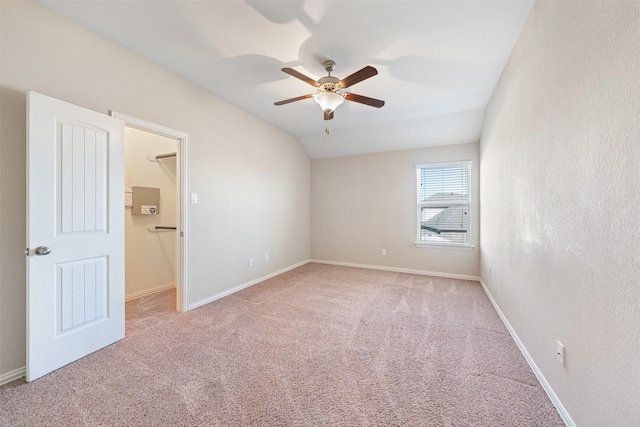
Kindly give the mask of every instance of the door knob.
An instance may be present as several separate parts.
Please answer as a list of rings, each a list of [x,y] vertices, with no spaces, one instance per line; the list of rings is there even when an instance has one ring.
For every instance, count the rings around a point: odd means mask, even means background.
[[[44,246],[39,246],[34,249],[34,253],[37,255],[48,255],[51,251],[52,250],[48,247]]]

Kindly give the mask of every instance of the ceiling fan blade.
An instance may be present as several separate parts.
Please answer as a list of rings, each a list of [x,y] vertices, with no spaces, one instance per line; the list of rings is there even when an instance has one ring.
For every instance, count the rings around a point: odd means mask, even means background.
[[[282,71],[307,83],[315,87],[316,87],[320,86],[318,82],[291,68],[282,68]]]
[[[385,105],[385,101],[380,100],[352,93],[348,93],[345,97],[346,100],[363,104],[379,108]]]
[[[334,115],[334,113],[333,111],[329,113],[325,112],[324,113],[324,120],[329,120],[333,119]]]
[[[278,106],[305,99],[312,98],[313,98],[313,95],[311,94],[307,95],[305,95],[280,101],[279,102],[275,102],[274,105]]]
[[[339,84],[342,88],[346,88],[378,74],[377,70],[371,66],[366,66],[360,70],[341,80]]]

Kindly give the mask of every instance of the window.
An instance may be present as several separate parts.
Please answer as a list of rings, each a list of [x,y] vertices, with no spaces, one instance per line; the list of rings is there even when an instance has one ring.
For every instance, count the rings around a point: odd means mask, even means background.
[[[472,162],[456,163],[421,165],[416,165],[417,177],[417,225],[418,233],[416,245],[441,245],[467,247],[471,247],[470,230],[470,222],[469,172]]]

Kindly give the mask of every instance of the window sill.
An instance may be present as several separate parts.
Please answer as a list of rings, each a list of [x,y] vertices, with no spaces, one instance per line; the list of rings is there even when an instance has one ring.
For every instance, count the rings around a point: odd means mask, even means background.
[[[470,244],[443,243],[423,242],[415,242],[415,247],[436,248],[448,249],[463,250],[471,250],[475,248],[475,246]]]

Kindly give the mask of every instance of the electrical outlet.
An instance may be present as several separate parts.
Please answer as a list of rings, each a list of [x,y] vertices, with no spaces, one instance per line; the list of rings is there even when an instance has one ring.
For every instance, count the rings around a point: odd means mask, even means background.
[[[253,267],[253,260],[251,257],[248,261],[248,265],[249,267]]]
[[[565,348],[563,344],[559,341],[557,341],[556,350],[556,357],[561,366],[565,367]]]
[[[264,261],[266,263],[270,262],[269,261],[269,255],[267,254],[265,254]]]
[[[386,256],[386,249],[381,249],[381,254],[382,256]]]

